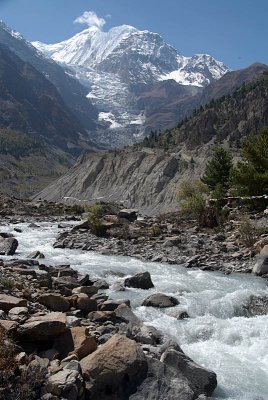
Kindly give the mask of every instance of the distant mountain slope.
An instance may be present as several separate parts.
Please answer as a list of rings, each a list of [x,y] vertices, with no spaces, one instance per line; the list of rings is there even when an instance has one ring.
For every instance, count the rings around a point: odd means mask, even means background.
[[[34,68],[40,72],[49,80],[54,84],[63,100],[76,116],[85,129],[89,130],[89,139],[90,137],[90,131],[96,129],[96,122],[98,114],[97,111],[88,98],[86,98],[88,90],[76,80],[69,75],[56,63],[46,58],[33,46],[18,33],[5,25],[4,22],[0,22],[0,43],[9,47],[12,52],[13,52],[25,62],[31,64]]]
[[[74,162],[77,155],[81,153],[83,147],[90,148],[91,144],[88,138],[88,134],[63,101],[54,85],[30,64],[23,61],[18,57],[6,46],[0,44],[0,175],[1,191],[25,195],[29,195],[40,189],[65,172]]]
[[[76,165],[69,170],[67,174],[46,188],[37,196],[49,200],[58,200],[66,197],[81,199],[87,202],[94,201],[98,199],[119,201],[123,200],[129,206],[139,207],[144,213],[153,214],[177,209],[177,194],[182,180],[198,177],[204,170],[205,164],[216,143],[222,142],[225,147],[229,147],[235,156],[239,156],[239,148],[244,137],[251,133],[256,133],[264,126],[268,125],[268,72],[264,72],[245,85],[243,85],[232,94],[220,98],[195,112],[192,118],[182,123],[180,127],[155,136],[145,141],[143,147],[138,145],[125,149],[97,154],[91,156],[84,154],[79,160]]]
[[[30,135],[38,140],[42,139],[48,143],[64,151],[78,155],[81,151],[81,143],[87,136],[86,132],[78,121],[66,106],[53,84],[34,68],[29,64],[24,62],[6,47],[0,44],[0,127],[22,132]]]

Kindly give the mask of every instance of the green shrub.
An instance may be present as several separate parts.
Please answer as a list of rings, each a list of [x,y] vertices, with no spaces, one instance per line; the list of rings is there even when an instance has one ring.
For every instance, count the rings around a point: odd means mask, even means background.
[[[94,205],[89,205],[85,206],[85,210],[87,213],[87,218],[91,232],[97,236],[105,236],[106,234],[106,227],[103,223],[101,219],[103,215],[103,208],[101,204],[92,204]]]
[[[241,242],[244,246],[249,247],[253,246],[256,241],[258,237],[258,233],[256,228],[255,226],[250,220],[247,216],[243,216],[238,230],[239,231],[240,239]]]
[[[181,209],[183,214],[192,217],[196,219],[200,222],[205,211],[206,207],[206,195],[208,191],[207,187],[204,183],[199,180],[195,180],[191,181],[186,181],[182,182],[178,196]]]

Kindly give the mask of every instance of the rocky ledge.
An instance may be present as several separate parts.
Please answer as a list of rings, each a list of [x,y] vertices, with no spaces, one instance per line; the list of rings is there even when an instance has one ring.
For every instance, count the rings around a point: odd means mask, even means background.
[[[68,266],[49,267],[32,260],[0,262],[0,343],[1,347],[0,364],[0,398],[20,398],[50,400],[109,400],[132,399],[130,400],[161,399],[173,400],[179,398],[184,400],[205,399],[211,396],[217,384],[216,374],[201,367],[184,354],[178,344],[164,336],[154,328],[143,324],[132,311],[129,299],[113,300],[100,290],[106,283],[91,280],[88,275],[80,275]],[[178,304],[178,300],[162,294],[156,294],[147,298],[146,306],[157,307],[171,307]],[[150,275],[145,272],[125,281],[125,286],[149,288],[153,286]]]

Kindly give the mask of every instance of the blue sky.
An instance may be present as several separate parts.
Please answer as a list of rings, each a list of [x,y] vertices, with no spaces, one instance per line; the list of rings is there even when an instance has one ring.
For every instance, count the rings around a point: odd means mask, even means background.
[[[159,33],[168,43],[172,45],[184,55],[192,55],[196,53],[208,53],[234,69],[243,68],[257,61],[268,64],[268,0],[0,0],[0,18],[10,26],[22,33],[29,40],[38,40],[47,43],[54,43],[69,38],[87,26],[72,22],[86,11],[91,11],[97,14],[98,18],[103,18],[106,22],[102,30],[107,30],[114,26],[125,24],[133,25],[139,29],[147,29]]]

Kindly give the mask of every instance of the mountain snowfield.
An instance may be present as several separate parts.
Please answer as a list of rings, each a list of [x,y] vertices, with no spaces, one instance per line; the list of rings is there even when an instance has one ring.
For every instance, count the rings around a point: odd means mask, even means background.
[[[78,79],[88,90],[87,96],[98,109],[100,127],[97,134],[100,141],[109,143],[113,145],[124,145],[134,141],[138,137],[142,137],[146,128],[146,110],[138,106],[137,100],[144,91],[159,82],[172,79],[181,85],[203,88],[211,82],[220,78],[230,69],[221,62],[216,60],[211,55],[201,54],[188,57],[179,54],[177,50],[165,42],[159,34],[146,31],[141,31],[129,25],[122,25],[105,32],[96,27],[91,27],[86,29],[67,40],[54,44],[46,44],[39,42],[31,43],[46,57],[52,59],[64,67],[68,74]]]

